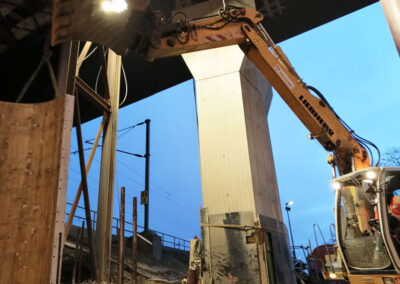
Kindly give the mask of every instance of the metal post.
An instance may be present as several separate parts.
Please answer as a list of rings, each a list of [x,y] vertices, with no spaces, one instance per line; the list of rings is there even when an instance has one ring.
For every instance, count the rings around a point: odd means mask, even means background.
[[[291,225],[290,219],[289,215],[290,207],[286,206],[285,209],[287,211],[287,215],[289,226],[290,233],[292,246],[292,254],[294,259],[296,259],[296,255],[294,245],[292,230]]]
[[[98,275],[96,258],[94,244],[94,238],[92,230],[91,214],[88,188],[84,154],[82,138],[81,124],[80,113],[78,92],[75,92],[75,113],[74,111],[76,122],[76,133],[79,152],[79,157],[81,177],[83,191],[87,229],[89,241],[90,253],[92,264],[93,269],[93,273],[95,280],[98,280]]]
[[[132,283],[135,284],[137,283],[137,240],[138,242],[137,235],[137,199],[135,196],[133,199],[133,219],[132,224],[133,222],[133,227],[132,232],[133,230],[132,243]]]
[[[69,214],[66,225],[65,224],[64,234],[63,245],[67,239],[75,214],[82,192],[83,189],[82,184],[82,180],[78,188],[74,201],[70,210],[70,214]],[[98,131],[90,154],[85,168],[86,170],[86,174],[88,174],[95,154],[99,140],[103,131],[105,123],[106,123],[106,119],[103,118]],[[94,225],[93,223],[93,227],[94,229]]]
[[[150,153],[150,119],[146,119],[145,121],[146,125],[146,147],[145,160],[146,158],[145,167],[145,191],[147,198],[147,203],[144,205],[145,209],[145,211],[144,230],[147,231],[149,230],[149,173]]]
[[[124,230],[125,218],[125,187],[121,187],[121,196],[120,213],[120,217],[119,238],[119,243],[118,264],[118,284],[123,284],[124,282],[123,268],[124,260],[124,236],[125,228]]]

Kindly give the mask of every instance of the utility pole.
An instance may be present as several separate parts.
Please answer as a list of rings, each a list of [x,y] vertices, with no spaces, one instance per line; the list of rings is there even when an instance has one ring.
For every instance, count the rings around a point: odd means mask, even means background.
[[[292,254],[295,261],[296,259],[295,246],[294,244],[292,231],[290,219],[289,215],[289,211],[292,209],[290,208],[293,204],[293,201],[288,201],[290,202],[286,202],[285,207],[286,212],[287,210],[287,215],[289,226],[290,233],[292,245]]]
[[[132,278],[133,284],[137,284],[137,245],[138,241],[137,232],[137,199],[135,196],[133,199],[133,219],[132,224],[133,222],[133,227],[132,252]]]
[[[144,205],[145,212],[144,229],[146,231],[148,231],[149,227],[149,179],[150,149],[150,124],[151,120],[146,118],[145,122],[146,126],[146,143],[145,164],[145,196],[147,197],[147,201]]]

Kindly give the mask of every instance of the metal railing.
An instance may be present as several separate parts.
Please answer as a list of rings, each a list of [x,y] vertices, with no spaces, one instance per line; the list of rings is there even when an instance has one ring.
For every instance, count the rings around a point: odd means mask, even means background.
[[[187,240],[168,234],[154,230],[149,230],[155,233],[162,238],[162,246],[176,249],[178,250],[187,251],[191,250],[190,249],[190,242]],[[85,215],[84,207],[78,205],[73,221],[73,225],[80,226],[80,221],[86,221]],[[125,221],[125,237],[129,237],[133,235],[133,226],[132,222]],[[112,233],[116,235],[120,224],[119,218],[113,217],[112,226]],[[95,231],[97,220],[97,211],[91,210],[92,227]],[[66,218],[67,219],[70,213],[69,213],[72,203],[67,202]],[[143,226],[138,225],[138,230],[140,229],[144,230]]]

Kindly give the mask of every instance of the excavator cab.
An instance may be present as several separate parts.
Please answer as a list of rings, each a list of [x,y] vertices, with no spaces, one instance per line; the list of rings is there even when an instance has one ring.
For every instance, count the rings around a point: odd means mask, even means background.
[[[400,201],[400,182],[400,168],[377,168],[370,168],[347,174],[333,180],[332,185],[336,192],[336,203],[335,210],[337,243],[340,254],[349,274],[350,281],[353,277],[365,279],[365,275],[374,278],[371,274],[376,274],[376,278],[384,281],[383,283],[400,283],[400,277],[396,276],[400,269],[400,215],[396,215],[394,202]],[[383,282],[370,282],[374,284]]]

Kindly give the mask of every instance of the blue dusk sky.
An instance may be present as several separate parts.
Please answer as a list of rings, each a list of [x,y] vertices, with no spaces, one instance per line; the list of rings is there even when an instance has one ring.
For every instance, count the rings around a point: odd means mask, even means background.
[[[283,42],[279,44],[303,80],[321,91],[336,111],[359,135],[372,141],[383,151],[399,145],[400,101],[400,71],[399,58],[381,7],[378,3],[341,18]],[[150,228],[187,239],[200,234],[199,209],[202,205],[201,184],[194,88],[194,81],[190,80],[138,102],[120,109],[119,130],[151,118],[150,207]],[[334,193],[330,186],[331,172],[330,167],[326,162],[327,153],[318,142],[307,138],[309,132],[285,104],[275,91],[268,118],[282,209],[286,201],[293,200],[294,204],[290,213],[295,245],[307,245],[309,239],[315,248],[313,224],[319,224],[326,240],[330,240],[329,225],[334,222]],[[114,204],[114,217],[119,215],[119,188],[125,185],[127,198],[127,220],[132,221],[132,196],[140,197],[140,193],[144,188],[144,159],[117,152]],[[139,126],[128,132],[119,132],[118,149],[140,154],[145,154],[145,126]],[[88,177],[92,208],[96,210],[99,178],[100,154],[98,150]],[[72,202],[80,180],[78,154],[71,154],[67,201]],[[101,120],[96,119],[83,125],[84,140],[94,138]],[[71,151],[77,151],[76,137],[74,128],[71,143]],[[143,226],[143,207],[139,204],[138,221]],[[134,96],[135,86],[129,83],[129,95]],[[287,223],[286,212],[282,212],[285,223]],[[78,211],[79,215],[84,216],[83,211]],[[320,245],[323,240],[318,236]]]

